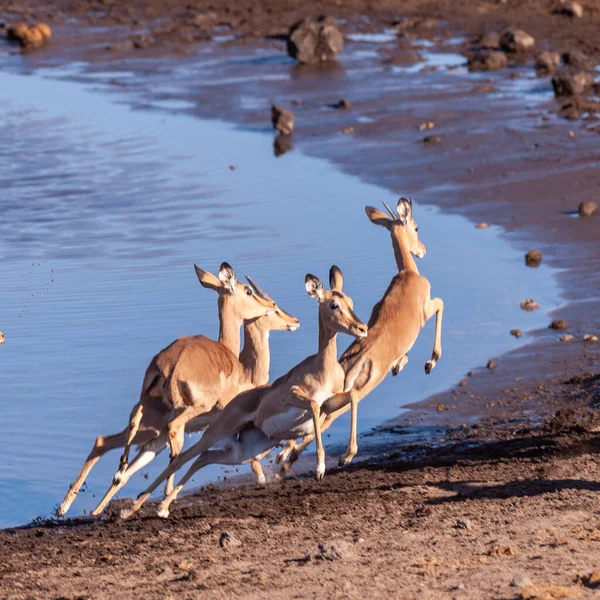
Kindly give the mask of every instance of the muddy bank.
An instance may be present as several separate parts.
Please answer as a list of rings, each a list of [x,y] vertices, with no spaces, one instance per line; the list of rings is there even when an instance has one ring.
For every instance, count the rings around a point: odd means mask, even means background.
[[[453,444],[435,450],[428,446],[390,447],[388,457],[371,464],[354,465],[348,470],[332,472],[319,484],[311,478],[274,484],[265,489],[248,486],[225,490],[210,490],[177,503],[169,522],[155,518],[149,505],[143,516],[132,521],[66,522],[0,532],[0,596],[11,598],[126,598],[206,595],[211,598],[290,596],[301,598],[317,597],[532,598],[594,597],[597,592],[600,523],[596,508],[600,491],[599,374],[566,380],[560,376],[547,382],[560,412],[533,427],[521,427],[509,418],[497,422],[492,436],[482,429],[463,435],[457,430]]]

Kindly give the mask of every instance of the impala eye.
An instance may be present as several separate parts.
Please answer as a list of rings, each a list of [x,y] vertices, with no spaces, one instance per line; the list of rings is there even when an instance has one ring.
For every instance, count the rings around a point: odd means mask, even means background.
[[[252,296],[253,294],[252,290],[250,288],[246,288],[246,293],[248,296]]]
[[[415,232],[418,232],[419,231],[419,227],[417,226],[415,226]]]
[[[332,302],[331,305],[330,304],[332,310],[336,310],[339,309],[339,304],[335,302]]]

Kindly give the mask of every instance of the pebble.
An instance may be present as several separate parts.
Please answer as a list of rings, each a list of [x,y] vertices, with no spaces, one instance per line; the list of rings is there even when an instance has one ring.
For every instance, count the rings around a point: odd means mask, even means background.
[[[349,135],[354,133],[354,131],[355,131],[353,127],[349,127],[344,129],[343,128],[342,133],[345,135]]]
[[[522,335],[522,334],[521,330],[517,329],[512,329],[511,331],[510,329],[510,334],[516,338],[520,338]]]
[[[475,225],[476,228],[481,229],[487,229],[489,226],[489,224],[485,222],[480,222]]]
[[[599,337],[593,334],[585,334],[583,338],[584,341],[589,342],[598,342]]]
[[[535,63],[535,67],[537,75],[548,75],[554,72],[558,67],[560,63],[560,53],[549,51],[542,51],[536,56]]]
[[[540,305],[531,298],[527,298],[520,303],[521,309],[525,310],[526,311],[532,311],[540,308]]]
[[[596,213],[598,209],[598,203],[591,201],[586,201],[579,204],[578,208],[578,212],[580,217],[585,217],[590,216]]]
[[[566,320],[562,319],[558,319],[554,320],[550,323],[549,328],[556,330],[566,330],[567,328],[567,324]]]
[[[532,581],[531,578],[524,574],[520,574],[515,576],[512,580],[510,586],[522,588],[532,585]]]
[[[0,330],[0,345],[4,344],[5,342],[6,341],[4,336],[2,332]]]
[[[541,251],[537,249],[529,250],[525,255],[525,262],[527,266],[532,267],[537,267],[541,264],[542,260],[542,255]]]
[[[342,539],[337,539],[319,543],[318,547],[319,549],[319,553],[318,557],[330,561],[343,560],[355,557],[356,555],[354,545],[347,541]]]
[[[487,363],[487,368],[490,369],[494,369],[496,368],[497,364],[493,359],[489,359]]]
[[[559,340],[562,342],[572,341],[574,338],[574,336],[569,334],[564,335],[560,336]]]
[[[472,521],[466,518],[462,518],[457,520],[455,523],[455,526],[457,529],[470,530],[473,528]]]
[[[555,12],[571,17],[576,18],[581,18],[584,11],[582,5],[577,2],[573,1],[565,1],[561,1],[561,5]]]
[[[518,29],[512,29],[512,28],[505,31],[501,36],[499,42],[500,48],[506,52],[511,52],[513,53],[530,51],[534,48],[536,43],[533,37],[522,30]]]
[[[441,137],[438,135],[428,135],[423,138],[423,143],[428,144],[436,144],[441,142]]]
[[[352,105],[351,104],[348,100],[342,99],[341,100],[332,106],[333,108],[346,110],[350,109]]]
[[[294,116],[292,112],[278,105],[272,105],[271,112],[271,119],[274,128],[284,135],[288,135],[292,133],[295,122]]]
[[[468,380],[464,379],[460,381],[459,386],[462,387],[466,387],[467,385],[467,381]]]
[[[219,546],[224,549],[230,549],[242,546],[242,542],[235,537],[231,534],[227,532],[222,532],[219,541]]]
[[[419,125],[419,130],[422,131],[433,129],[435,127],[435,123],[433,122],[424,122]]]

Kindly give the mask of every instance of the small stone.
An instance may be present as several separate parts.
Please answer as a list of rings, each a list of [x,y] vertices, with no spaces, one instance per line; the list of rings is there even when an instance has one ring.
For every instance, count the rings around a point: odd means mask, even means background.
[[[519,574],[514,577],[511,582],[510,586],[522,588],[532,585],[532,580],[528,576],[523,574]]]
[[[4,344],[5,342],[6,341],[4,336],[2,332],[0,330],[0,345]]]
[[[441,142],[441,137],[438,135],[429,135],[423,138],[423,143],[426,144],[437,144]]]
[[[219,546],[224,549],[231,549],[242,546],[242,542],[231,534],[227,532],[223,532],[220,537],[219,542]]]
[[[489,32],[484,34],[476,41],[476,45],[481,48],[494,49],[498,49],[500,46],[500,34],[496,32]]]
[[[344,47],[344,38],[342,33],[335,23],[334,18],[322,16],[314,21],[307,18],[294,24],[289,31],[287,41],[287,51],[289,56],[297,60],[301,63],[316,64],[333,60]]]
[[[344,129],[343,128],[342,133],[345,135],[349,135],[354,133],[354,131],[355,131],[353,127],[349,127]]]
[[[285,135],[291,134],[294,128],[295,120],[293,113],[287,109],[278,105],[272,105],[271,116],[273,127],[281,133]]]
[[[342,539],[334,539],[330,541],[319,543],[318,547],[319,549],[319,553],[318,557],[322,559],[332,561],[349,559],[356,556],[356,552],[354,548],[354,545],[347,541]]]
[[[561,57],[564,65],[580,68],[579,69],[587,71],[593,70],[595,65],[594,61],[589,56],[582,52],[578,50],[570,50],[562,53]]]
[[[530,267],[537,267],[541,264],[542,260],[542,255],[541,251],[537,249],[529,250],[525,255],[525,264]]]
[[[533,50],[536,43],[533,37],[522,30],[510,28],[501,35],[499,43],[501,49],[507,52],[513,53],[526,52]]]
[[[575,138],[576,136],[575,132],[571,130],[570,130],[568,134],[570,138]]]
[[[430,130],[434,128],[435,127],[435,123],[433,122],[424,122],[419,125],[419,130],[421,131]]]
[[[351,103],[347,100],[343,99],[340,99],[337,103],[333,104],[332,107],[337,109],[348,110],[352,107]]]
[[[552,77],[552,83],[555,95],[556,97],[579,95],[583,94],[594,85],[594,77],[589,73],[577,67],[571,66],[564,66],[557,70]]]
[[[506,55],[502,52],[484,48],[475,50],[468,56],[468,60],[467,64],[470,72],[492,71],[502,69],[506,67],[508,63]]]
[[[574,18],[581,18],[583,15],[583,8],[578,2],[572,1],[566,0],[568,1],[563,0],[558,8],[554,12],[558,14],[562,14]]]
[[[237,169],[237,166],[233,164],[231,165],[229,165],[230,170],[234,171],[235,170]]]
[[[571,341],[574,339],[574,336],[569,334],[564,335],[560,336],[559,340],[562,342],[566,342]]]
[[[535,63],[535,67],[537,74],[541,76],[553,73],[558,67],[560,63],[560,53],[549,51],[542,51],[536,56]]]
[[[589,587],[595,588],[596,587],[600,587],[600,570],[596,570],[591,573],[587,579],[586,584]]]
[[[488,551],[489,556],[515,556],[517,552],[514,546],[509,545],[495,544]]]
[[[150,36],[146,35],[140,35],[135,38],[133,42],[133,47],[136,49],[145,49],[149,47],[153,40]]]
[[[580,217],[587,217],[592,215],[597,212],[598,208],[598,203],[591,201],[585,201],[580,203],[578,207],[578,212]]]
[[[566,320],[562,319],[558,319],[554,320],[550,323],[549,328],[556,330],[566,330],[567,328],[567,324]]]
[[[458,529],[467,530],[471,530],[473,527],[471,520],[470,520],[466,518],[461,518],[456,520],[455,527]]]
[[[496,368],[497,364],[493,359],[489,359],[487,363],[487,368],[490,369],[494,369]]]
[[[302,104],[302,100],[298,99],[293,99],[291,102],[292,105],[300,105]]]
[[[531,298],[527,298],[520,303],[521,309],[522,309],[526,311],[532,311],[540,308],[540,305]]]
[[[487,229],[489,226],[489,224],[485,222],[480,222],[475,225],[476,228],[481,229]]]
[[[520,338],[522,335],[522,334],[521,330],[517,329],[512,329],[511,331],[510,329],[510,334],[516,338]]]
[[[462,387],[466,387],[468,383],[466,379],[464,379],[460,381],[459,386]]]
[[[599,337],[593,334],[585,334],[583,338],[584,341],[587,342],[591,342],[593,343],[598,342]]]

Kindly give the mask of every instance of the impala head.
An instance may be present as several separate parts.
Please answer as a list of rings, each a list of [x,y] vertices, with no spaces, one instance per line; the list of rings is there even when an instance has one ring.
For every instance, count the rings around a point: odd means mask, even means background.
[[[419,258],[423,258],[426,253],[426,248],[420,241],[418,235],[418,227],[413,217],[413,204],[412,199],[401,198],[398,202],[395,213],[384,201],[384,205],[390,216],[379,210],[370,206],[365,207],[368,218],[374,223],[386,227],[390,232],[394,243],[405,245],[412,254]]]
[[[305,278],[306,292],[319,302],[319,317],[324,326],[331,331],[345,333],[358,338],[366,337],[368,328],[356,315],[353,310],[353,302],[351,298],[342,292],[343,282],[343,274],[335,265],[331,267],[329,277],[331,290],[325,290],[321,281],[313,275],[307,274]]]
[[[230,310],[233,318],[244,320],[255,319],[274,312],[277,306],[270,298],[266,299],[255,293],[252,286],[239,282],[232,267],[224,261],[220,266],[218,278],[194,265],[197,276],[202,286],[217,291],[219,297],[218,301],[219,311],[226,307]]]
[[[275,304],[275,310],[271,313],[258,318],[254,321],[256,325],[265,331],[279,330],[280,331],[295,331],[300,325],[299,320],[286,312],[277,305],[247,274],[246,279],[256,295]]]

